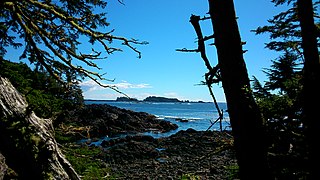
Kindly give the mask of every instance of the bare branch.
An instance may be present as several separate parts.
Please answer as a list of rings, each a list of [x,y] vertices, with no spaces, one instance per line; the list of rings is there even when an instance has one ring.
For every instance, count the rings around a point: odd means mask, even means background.
[[[209,60],[206,55],[205,45],[204,40],[200,26],[199,22],[200,20],[200,16],[191,15],[190,20],[190,21],[194,28],[196,32],[198,39],[198,50],[200,51],[202,59],[203,59],[208,70],[211,71],[212,69],[211,65],[210,64]]]
[[[220,70],[219,65],[218,65],[213,68],[211,66],[206,54],[205,44],[204,42],[206,41],[214,38],[214,35],[207,36],[203,37],[203,36],[199,22],[199,21],[209,19],[211,18],[209,17],[200,18],[200,16],[191,15],[190,20],[191,23],[197,35],[198,41],[198,48],[192,50],[184,48],[182,49],[176,49],[176,51],[185,52],[200,52],[202,58],[205,63],[206,67],[210,71],[205,74],[205,82],[203,82],[208,88],[210,94],[214,102],[216,108],[219,114],[219,118],[214,122],[211,125],[207,130],[209,130],[216,122],[220,121],[220,129],[222,132],[222,129],[223,111],[221,111],[218,104],[212,89],[212,85],[213,83],[217,83],[221,81],[220,73],[219,70]]]
[[[124,0],[118,0],[119,3],[123,5],[125,5]]]
[[[183,52],[198,52],[196,53],[200,52],[199,49],[195,49],[191,50],[184,48],[180,49],[176,49],[176,51]]]
[[[211,36],[205,36],[203,39],[203,41],[210,40],[210,39],[214,39],[215,36],[213,35],[209,35]]]

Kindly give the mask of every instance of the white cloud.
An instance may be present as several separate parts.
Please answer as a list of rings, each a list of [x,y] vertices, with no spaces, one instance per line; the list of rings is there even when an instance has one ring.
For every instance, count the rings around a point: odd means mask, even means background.
[[[132,84],[125,81],[123,81],[119,83],[111,84],[112,85],[113,85],[119,88],[124,89],[138,89],[151,88],[151,86],[150,85],[145,83],[137,84]]]
[[[123,81],[119,83],[112,83],[109,84],[101,83],[105,86],[110,86],[115,87],[119,89],[139,89],[152,88],[152,86],[151,85],[146,83],[134,84],[130,83],[126,81]],[[83,92],[89,92],[103,90],[106,88],[102,87],[92,80],[88,80],[80,83],[81,89],[82,87]]]

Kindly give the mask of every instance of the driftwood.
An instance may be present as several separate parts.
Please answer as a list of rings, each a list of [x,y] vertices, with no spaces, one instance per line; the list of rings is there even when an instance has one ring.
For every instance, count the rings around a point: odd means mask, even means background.
[[[54,130],[52,124],[52,120],[39,118],[35,114],[28,106],[25,97],[20,94],[12,85],[9,80],[0,76],[0,152],[5,156],[7,165],[15,170],[22,179],[81,179],[64,156],[60,150],[54,136]]]

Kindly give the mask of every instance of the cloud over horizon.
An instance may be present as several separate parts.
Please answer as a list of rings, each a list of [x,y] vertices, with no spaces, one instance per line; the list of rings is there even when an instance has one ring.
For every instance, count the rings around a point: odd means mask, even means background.
[[[123,89],[139,89],[152,88],[152,86],[151,85],[146,83],[134,84],[130,83],[126,81],[122,80],[122,81],[118,83],[109,83],[111,84],[101,83],[106,86],[111,86],[116,88],[120,90]],[[92,80],[86,80],[88,81],[84,81],[79,84],[81,88],[84,93],[86,92],[99,91],[107,89],[103,87],[102,87]]]
[[[176,98],[184,100],[185,98],[181,96],[176,92],[161,92],[163,93],[156,92],[152,92],[153,90],[151,85],[146,83],[140,83],[136,84],[132,83],[122,80],[121,82],[115,83],[111,83],[109,84],[103,83],[103,85],[107,85],[116,87],[120,92],[123,92],[129,96],[137,99],[142,100],[149,96],[155,96],[172,98]],[[123,95],[108,88],[100,87],[97,83],[92,80],[86,80],[88,81],[84,81],[79,84],[83,92],[83,95],[85,99],[91,99],[108,100],[112,100]]]

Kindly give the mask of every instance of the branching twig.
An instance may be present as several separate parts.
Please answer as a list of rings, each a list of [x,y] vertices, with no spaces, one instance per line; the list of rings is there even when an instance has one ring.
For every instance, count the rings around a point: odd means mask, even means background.
[[[67,11],[57,5],[34,0],[27,0],[23,1],[15,1],[3,3],[4,9],[9,11],[12,17],[16,22],[16,26],[20,26],[16,32],[26,39],[26,46],[21,58],[29,57],[31,63],[36,62],[44,67],[48,72],[51,75],[61,83],[67,85],[62,74],[67,70],[71,70],[87,77],[94,81],[100,86],[110,88],[126,96],[127,95],[119,91],[115,86],[109,85],[103,85],[99,80],[106,80],[101,74],[76,65],[75,61],[84,63],[88,66],[100,70],[102,69],[93,60],[104,59],[107,57],[102,57],[102,52],[94,50],[89,54],[77,52],[77,45],[81,44],[78,40],[80,36],[84,36],[89,37],[91,43],[98,42],[108,54],[118,51],[122,51],[122,49],[108,46],[115,40],[120,41],[124,45],[138,54],[138,58],[141,58],[141,52],[133,45],[145,45],[149,43],[135,39],[128,39],[124,37],[113,35],[114,29],[105,33],[96,30],[98,26],[94,25],[97,24],[102,27],[109,25],[104,18],[97,14],[89,13],[91,7],[81,3],[83,9],[77,10],[81,16],[74,15]],[[124,0],[118,0],[122,5]],[[53,65],[57,63],[60,67]]]
[[[213,68],[212,67],[206,54],[205,44],[204,42],[206,41],[214,38],[214,35],[207,36],[203,37],[203,36],[199,22],[199,21],[208,19],[210,18],[204,17],[205,18],[200,18],[200,16],[191,15],[190,20],[191,23],[197,35],[198,43],[198,48],[194,50],[189,50],[185,48],[181,49],[176,49],[176,51],[185,52],[200,52],[201,56],[201,57],[205,63],[206,67],[210,71],[205,74],[205,83],[203,84],[207,85],[210,94],[214,102],[214,103],[219,115],[218,119],[214,122],[211,122],[211,124],[208,130],[218,121],[220,121],[220,131],[222,131],[222,129],[223,111],[221,111],[218,104],[213,92],[212,87],[211,87],[213,83],[217,83],[221,81],[221,79],[219,73],[219,67],[218,65]]]
[[[182,48],[184,49],[176,49],[176,51],[183,52],[200,52],[199,49],[195,49],[189,50],[191,49]]]
[[[200,16],[191,15],[190,20],[190,21],[194,28],[198,38],[198,49],[201,54],[202,59],[203,59],[208,70],[211,71],[212,69],[211,65],[210,64],[209,60],[206,55],[205,45],[204,40],[200,26],[199,22],[200,20]]]

